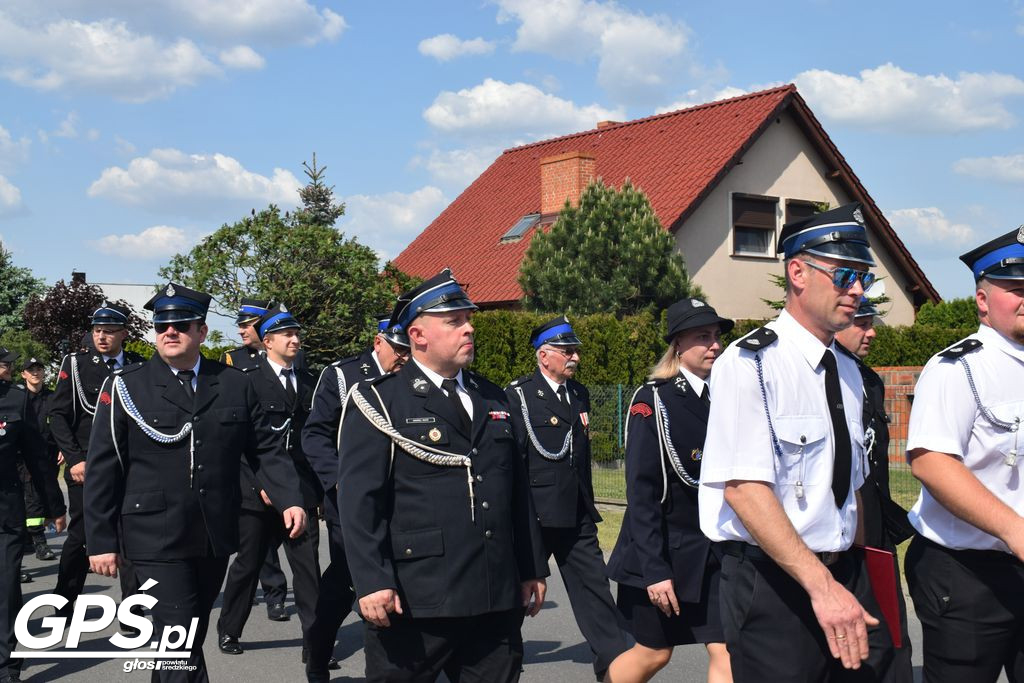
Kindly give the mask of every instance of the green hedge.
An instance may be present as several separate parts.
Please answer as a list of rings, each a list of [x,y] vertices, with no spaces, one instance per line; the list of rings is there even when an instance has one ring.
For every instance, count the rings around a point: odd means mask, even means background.
[[[971,327],[955,328],[916,324],[911,326],[876,326],[877,335],[872,344],[871,350],[865,361],[872,367],[888,366],[923,366],[931,356],[977,330],[977,324]]]
[[[125,343],[125,349],[139,354],[148,360],[155,352],[155,347],[147,341],[143,340],[133,340]],[[201,346],[201,353],[206,358],[214,360],[219,360],[224,353],[233,349],[237,345],[211,346],[204,345]]]

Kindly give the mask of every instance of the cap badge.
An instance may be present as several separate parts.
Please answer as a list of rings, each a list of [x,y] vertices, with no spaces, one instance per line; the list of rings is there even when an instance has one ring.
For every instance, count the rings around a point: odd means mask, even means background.
[[[691,299],[690,301],[692,306],[695,308],[706,306],[706,304],[702,301],[698,299]]]
[[[431,441],[436,443],[441,440],[442,435],[439,429],[435,427],[431,429],[428,433],[428,437]]]
[[[864,218],[861,210],[858,206],[858,208],[854,210],[852,215],[854,219],[859,225],[864,226]]]
[[[101,304],[101,308],[108,308],[109,306],[109,302],[105,299],[104,299]]]
[[[691,450],[691,454],[690,456],[692,461],[700,461],[702,458],[702,450],[695,448]]]
[[[557,417],[553,415],[550,419],[550,422],[552,426],[557,426],[557,425],[559,421]]]
[[[284,303],[280,304],[280,311],[283,312],[288,312],[288,310],[284,304],[282,304]]]
[[[1017,242],[1024,245],[1024,225],[1020,225],[1018,231],[1016,238]]]
[[[171,297],[175,296],[176,292],[176,291],[173,286],[169,284],[165,290],[165,292],[166,296]]]

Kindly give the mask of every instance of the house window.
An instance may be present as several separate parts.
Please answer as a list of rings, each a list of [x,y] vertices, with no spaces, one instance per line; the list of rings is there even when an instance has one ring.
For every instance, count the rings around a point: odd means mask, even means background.
[[[736,194],[732,197],[733,235],[733,256],[774,257],[774,247],[778,198]]]
[[[791,199],[786,200],[785,220],[784,223],[787,223],[809,217],[817,213],[816,203],[807,200]]]
[[[500,238],[500,242],[512,242],[520,240],[528,230],[535,226],[539,222],[541,213],[533,213],[525,215],[521,218]]]

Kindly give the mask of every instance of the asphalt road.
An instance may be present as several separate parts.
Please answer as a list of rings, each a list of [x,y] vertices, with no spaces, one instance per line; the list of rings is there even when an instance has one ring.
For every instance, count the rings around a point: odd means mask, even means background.
[[[241,641],[246,653],[238,656],[224,655],[217,650],[214,633],[207,638],[205,650],[211,680],[217,682],[304,681],[304,670],[300,660],[301,639],[298,620],[289,594],[288,605],[293,617],[287,622],[272,622],[267,619],[265,606],[262,602],[254,608]],[[587,683],[593,680],[590,651],[580,636],[556,568],[552,566],[553,575],[548,584],[548,598],[542,612],[524,625],[525,655],[523,682]],[[102,659],[38,660],[27,661],[23,674],[24,681],[125,681],[137,683],[148,679],[149,672],[123,672],[124,660]],[[357,619],[350,615],[340,632],[335,654],[342,662],[341,670],[332,672],[334,681],[361,680],[363,671],[362,628]],[[654,680],[679,683],[698,683],[706,680],[706,653],[701,645],[677,648],[670,664]],[[41,562],[32,555],[24,562],[35,580],[23,586],[26,600],[54,589],[58,562]],[[90,575],[86,587],[86,594],[103,593],[119,601],[118,581]],[[113,627],[83,637],[80,650],[114,650],[106,640],[113,634]],[[920,627],[912,615],[911,625],[916,679],[920,679]],[[322,527],[320,551],[322,567],[327,565],[326,535]],[[30,622],[30,631],[38,634],[44,632],[38,616]],[[49,545],[57,551],[62,541],[61,537],[52,539]],[[218,600],[210,624],[215,623],[220,607]],[[92,609],[89,618],[99,617],[99,609]],[[284,560],[285,573],[290,573]]]

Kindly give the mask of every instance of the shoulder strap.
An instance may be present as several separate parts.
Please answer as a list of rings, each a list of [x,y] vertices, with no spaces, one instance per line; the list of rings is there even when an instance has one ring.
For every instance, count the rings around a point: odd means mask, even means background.
[[[954,359],[960,359],[966,354],[982,347],[982,342],[974,338],[965,338],[937,354],[943,358]]]
[[[761,326],[736,342],[739,347],[747,350],[756,351],[771,345],[778,339],[778,335],[770,328]]]

